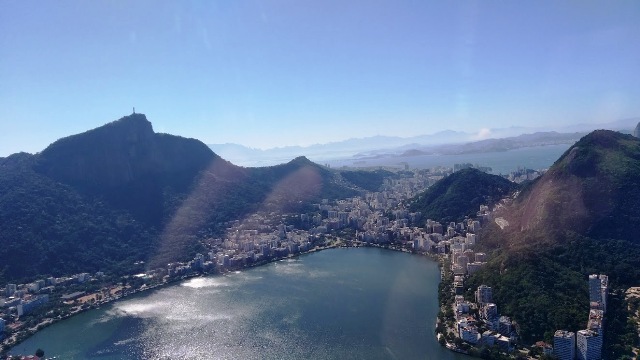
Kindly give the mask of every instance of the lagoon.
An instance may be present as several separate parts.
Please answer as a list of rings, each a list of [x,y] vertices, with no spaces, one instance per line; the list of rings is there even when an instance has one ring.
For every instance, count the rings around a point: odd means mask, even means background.
[[[233,359],[446,359],[457,360],[469,357],[451,352],[439,345],[434,336],[436,315],[438,311],[437,291],[440,275],[438,264],[429,258],[376,248],[339,248],[313,253],[226,275],[192,278],[171,286],[125,299],[81,314],[48,327],[14,348],[11,353],[33,354],[38,347],[44,349],[48,357],[57,356],[62,359],[187,359],[200,358]]]

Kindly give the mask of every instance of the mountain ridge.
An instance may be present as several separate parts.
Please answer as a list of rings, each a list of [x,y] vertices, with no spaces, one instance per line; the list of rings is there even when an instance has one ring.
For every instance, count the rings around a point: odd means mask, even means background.
[[[223,233],[225,222],[238,219],[258,210],[292,211],[324,198],[335,199],[357,194],[355,187],[338,181],[337,173],[316,164],[304,157],[299,157],[286,163],[266,168],[242,168],[224,160],[200,141],[167,134],[156,133],[144,114],[133,114],[97,128],[57,140],[37,154],[17,153],[0,160],[0,279],[16,279],[48,274],[61,275],[77,271],[111,271],[117,273],[127,271],[135,261],[144,260],[153,266],[181,259],[199,249],[200,238]]]
[[[249,166],[269,165],[285,162],[296,156],[303,154],[317,161],[323,162],[336,159],[391,156],[395,157],[406,151],[412,150],[423,151],[420,153],[413,151],[413,155],[429,153],[448,154],[454,154],[463,153],[455,146],[447,148],[447,144],[472,144],[483,141],[496,141],[507,138],[518,138],[523,135],[539,133],[580,134],[569,140],[575,141],[585,134],[599,128],[631,131],[640,118],[635,117],[597,124],[584,123],[550,128],[532,127],[513,127],[488,129],[488,132],[471,133],[461,131],[445,130],[429,134],[406,137],[377,135],[361,138],[352,138],[340,141],[302,146],[286,146],[262,150],[234,143],[216,144],[208,144],[214,151],[234,163]],[[497,148],[497,152],[514,148],[512,144],[510,147]],[[478,152],[475,148],[465,152]]]

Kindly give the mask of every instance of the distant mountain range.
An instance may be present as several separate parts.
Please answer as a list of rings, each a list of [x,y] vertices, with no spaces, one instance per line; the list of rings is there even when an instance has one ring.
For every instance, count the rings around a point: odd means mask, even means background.
[[[413,145],[405,146],[382,153],[376,151],[369,155],[365,154],[356,154],[354,157],[360,160],[371,158],[399,158],[426,155],[453,155],[498,152],[507,151],[525,147],[531,147],[562,144],[573,144],[587,133],[536,132],[532,134],[525,134],[514,137],[481,140],[473,142],[465,143],[428,146],[417,146]]]
[[[98,128],[58,140],[36,155],[20,153],[0,159],[0,282],[48,274],[59,275],[83,271],[109,271],[117,274],[129,270],[135,261],[143,260],[155,265],[181,259],[199,250],[199,239],[224,232],[226,221],[241,219],[248,213],[259,210],[282,212],[295,211],[324,198],[331,199],[343,198],[357,194],[360,188],[339,175],[302,157],[298,157],[284,164],[261,168],[242,168],[225,161],[200,141],[154,132],[151,124],[143,114],[133,114]]]
[[[600,124],[579,124],[555,128],[515,127],[492,129],[481,134],[448,130],[426,135],[409,137],[377,136],[351,139],[324,144],[317,144],[305,147],[297,146],[289,146],[263,150],[232,143],[207,145],[215,152],[232,163],[243,166],[268,166],[286,162],[298,156],[305,156],[314,161],[322,163],[338,159],[354,159],[425,155],[423,154],[459,154],[467,152],[476,152],[478,148],[483,152],[504,151],[520,147],[565,143],[573,143],[588,132],[598,129],[618,130],[630,133],[640,120],[640,118],[631,118]],[[460,149],[459,144],[466,144]]]
[[[242,145],[230,143],[222,144],[208,144],[211,149],[233,163],[244,166],[268,166],[285,162],[298,156],[304,156],[319,162],[324,160],[350,157],[358,153],[374,149],[397,147],[411,143],[433,143],[437,144],[454,143],[463,141],[470,135],[465,133],[452,131],[444,131],[431,135],[425,135],[407,138],[384,136],[378,136],[362,138],[355,138],[344,141],[312,145],[307,147],[295,146],[289,146],[264,150],[246,147]]]

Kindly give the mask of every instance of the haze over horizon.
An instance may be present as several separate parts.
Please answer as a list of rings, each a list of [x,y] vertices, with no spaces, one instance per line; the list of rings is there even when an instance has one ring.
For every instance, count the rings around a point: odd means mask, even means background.
[[[244,2],[191,1],[186,3],[126,2],[65,2],[5,1],[0,6],[0,157],[21,151],[38,152],[57,139],[105,124],[131,112],[132,107],[148,116],[156,131],[196,138],[208,144],[235,143],[260,149],[296,145],[307,145],[380,135],[407,137],[449,130],[486,134],[486,129],[514,126],[550,127],[584,123],[602,123],[640,116],[640,70],[640,23],[640,5],[635,1],[502,3],[494,2],[439,3],[429,2],[309,2],[285,1],[263,2],[257,0]]]

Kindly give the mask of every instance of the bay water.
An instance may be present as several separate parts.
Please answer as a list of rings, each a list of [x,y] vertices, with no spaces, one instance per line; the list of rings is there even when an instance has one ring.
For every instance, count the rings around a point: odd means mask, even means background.
[[[386,157],[355,160],[353,158],[340,160],[329,160],[320,163],[327,163],[335,169],[344,166],[351,167],[402,167],[406,164],[411,168],[423,169],[441,166],[453,168],[454,164],[469,163],[492,168],[492,174],[508,174],[520,167],[538,170],[549,168],[572,144],[557,144],[544,146],[526,147],[500,152],[487,152],[453,155],[423,155],[407,157]]]

